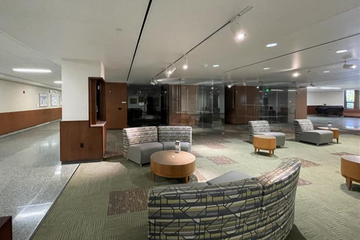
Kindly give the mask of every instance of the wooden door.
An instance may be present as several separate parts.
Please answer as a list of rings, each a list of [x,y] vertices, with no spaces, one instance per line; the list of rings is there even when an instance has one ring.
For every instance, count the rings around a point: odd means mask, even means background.
[[[106,83],[106,113],[107,129],[121,129],[127,127],[127,105],[128,107],[127,98],[127,83]]]

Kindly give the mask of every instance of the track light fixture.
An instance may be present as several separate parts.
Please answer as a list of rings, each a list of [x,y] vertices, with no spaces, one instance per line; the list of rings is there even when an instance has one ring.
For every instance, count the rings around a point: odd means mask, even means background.
[[[176,69],[176,67],[174,66],[169,67],[171,68],[166,68],[164,72],[164,73],[167,78],[171,78],[170,77],[172,74]]]
[[[233,87],[231,86],[235,86],[234,85],[233,83],[228,83],[227,86],[229,89]]]
[[[153,85],[157,85],[158,83],[158,82],[155,78],[151,80],[150,79],[150,84]]]
[[[183,66],[183,69],[186,70],[188,69],[188,60],[186,54],[184,60],[185,62]]]
[[[233,34],[234,34],[235,40],[237,42],[239,42],[245,39],[246,35],[246,34],[243,30],[239,22],[239,17],[236,17],[234,21],[231,23],[230,28]]]

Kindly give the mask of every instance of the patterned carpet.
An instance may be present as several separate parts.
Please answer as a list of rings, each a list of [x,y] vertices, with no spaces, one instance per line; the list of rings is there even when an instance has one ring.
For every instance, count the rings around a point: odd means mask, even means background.
[[[291,131],[286,135],[288,139],[284,148],[277,149],[274,156],[270,158],[266,152],[255,155],[251,144],[247,142],[247,132],[242,129],[235,131],[231,127],[216,134],[194,131],[193,144],[193,152],[197,158],[195,173],[191,177],[191,182],[203,182],[232,170],[237,170],[252,176],[258,176],[273,169],[286,157],[297,157],[303,160],[296,201],[295,225],[287,240],[343,240],[354,240],[359,239],[360,231],[360,186],[355,183],[353,191],[347,191],[344,178],[340,174],[340,154],[347,153],[360,155],[360,139],[358,134],[341,134],[340,143],[323,146],[317,146],[294,141]],[[77,239],[105,239],[109,240],[114,239],[138,240],[147,239],[147,193],[149,188],[157,185],[178,184],[179,180],[157,177],[157,182],[152,181],[149,164],[141,167],[121,157],[109,157],[107,161],[94,163],[85,163],[80,166],[32,238],[36,240]],[[117,140],[113,145],[112,152],[121,152],[121,131],[115,131],[110,133],[112,141]]]

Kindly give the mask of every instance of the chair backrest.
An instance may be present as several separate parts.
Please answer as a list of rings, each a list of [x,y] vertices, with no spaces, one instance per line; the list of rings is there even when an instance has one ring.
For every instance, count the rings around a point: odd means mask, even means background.
[[[218,185],[184,186],[177,186],[157,187],[150,189],[148,203],[148,239],[229,239],[238,236],[256,236],[256,229],[258,224],[258,220],[261,216],[262,186],[257,180],[245,179],[245,180]]]
[[[259,222],[262,224],[259,228],[258,237],[263,239],[284,239],[288,234],[293,226],[295,206],[295,200],[297,185],[301,167],[301,161],[297,158],[286,158],[276,169],[257,178],[263,186],[263,196],[262,207],[264,211],[264,220]],[[268,229],[273,229],[269,233]]]
[[[159,186],[150,189],[148,203],[148,233],[149,239],[225,239],[235,238],[248,239],[284,239],[289,233],[293,225],[296,189],[301,166],[301,161],[297,158],[286,158],[276,169],[257,178],[215,185],[185,185]]]
[[[256,135],[256,133],[265,132],[270,132],[270,126],[268,122],[269,121],[263,120],[259,120],[261,121],[249,121],[248,124],[249,132],[250,142],[254,141],[253,140],[253,135]]]
[[[174,142],[178,140],[182,142],[192,142],[192,127],[188,126],[159,126],[158,128],[159,142]]]
[[[153,126],[148,127],[127,128],[123,128],[123,137],[124,155],[126,158],[129,146],[137,144],[153,142],[158,142],[158,136],[157,127]]]
[[[301,133],[305,131],[314,130],[313,124],[312,124],[311,120],[307,119],[295,119],[294,121],[295,135],[295,139],[298,140],[299,140]]]

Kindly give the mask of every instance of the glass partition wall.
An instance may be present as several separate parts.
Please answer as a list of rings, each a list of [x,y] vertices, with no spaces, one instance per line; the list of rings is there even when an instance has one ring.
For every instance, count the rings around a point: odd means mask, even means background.
[[[191,126],[194,128],[206,128],[209,130],[217,130],[222,131],[224,124],[224,84],[214,84],[206,83],[193,85],[181,83],[183,84],[176,84],[168,85],[169,93],[168,100],[169,98],[169,125],[182,125]]]
[[[227,124],[243,125],[245,128],[249,121],[258,120],[266,120],[271,124],[274,129],[279,129],[283,126],[292,124],[295,114],[295,102],[296,90],[295,86],[290,86],[273,86],[269,87],[263,86],[231,86],[225,90],[225,111],[226,115],[225,120]]]
[[[166,125],[175,126],[179,125],[186,126],[192,126],[194,130],[199,129],[204,132],[224,132],[225,127],[225,123],[233,125],[233,127],[227,125],[227,128],[236,129],[236,125],[242,125],[241,129],[247,127],[248,121],[255,120],[266,120],[271,124],[273,129],[280,129],[287,125],[292,124],[295,114],[295,105],[296,87],[291,85],[283,86],[273,86],[269,87],[265,86],[233,86],[229,88],[222,83],[187,81],[179,81],[152,86],[153,85],[128,85],[128,123],[130,127],[143,126],[153,126]]]

